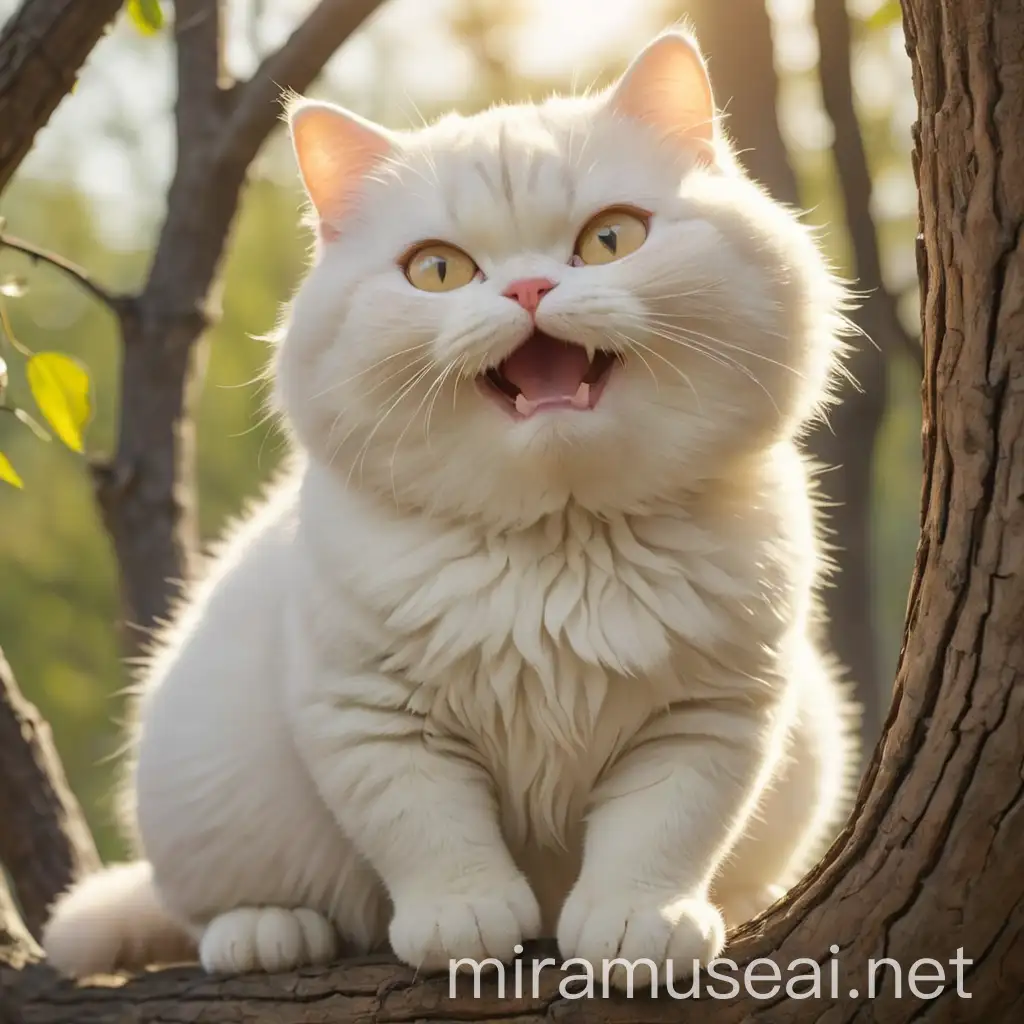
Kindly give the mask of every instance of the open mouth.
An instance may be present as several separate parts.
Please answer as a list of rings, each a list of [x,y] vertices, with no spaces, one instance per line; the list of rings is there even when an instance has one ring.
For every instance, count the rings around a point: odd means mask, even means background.
[[[598,350],[591,356],[584,347],[536,331],[498,365],[490,368],[478,378],[483,390],[520,418],[528,418],[538,411],[556,409],[590,410],[596,406],[617,360],[615,353]]]

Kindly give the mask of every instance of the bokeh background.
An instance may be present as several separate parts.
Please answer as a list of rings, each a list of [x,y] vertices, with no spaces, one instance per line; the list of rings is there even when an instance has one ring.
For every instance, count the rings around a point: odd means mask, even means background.
[[[44,444],[9,416],[0,418],[0,448],[17,464],[25,490],[0,485],[0,643],[24,691],[49,720],[67,772],[106,858],[123,852],[113,822],[111,793],[125,690],[131,680],[115,625],[119,615],[115,560],[94,503],[84,461],[57,443]],[[608,81],[652,34],[686,16],[721,17],[740,45],[745,28],[732,0],[657,0],[390,0],[336,55],[314,91],[392,127],[407,127],[453,107],[468,113],[500,100],[515,100]],[[172,164],[173,65],[169,34],[144,36],[123,16],[92,56],[73,95],[67,97],[0,203],[8,231],[70,258],[115,290],[132,290],[142,281],[160,222]],[[264,415],[261,373],[267,352],[262,340],[303,272],[310,240],[298,224],[301,196],[286,140],[278,132],[255,165],[220,283],[222,317],[202,351],[206,370],[198,410],[199,500],[203,538],[211,540],[275,468],[283,454],[281,437]],[[850,0],[854,92],[873,181],[872,211],[882,249],[884,277],[910,333],[917,335],[918,309],[914,247],[918,203],[910,164],[911,126],[916,110],[901,27],[890,2]],[[889,688],[898,652],[917,533],[920,481],[918,370],[910,357],[891,356],[886,412],[875,453],[870,568],[874,585],[873,619],[882,687]],[[850,266],[850,249],[831,156],[832,126],[822,109],[810,0],[769,0],[780,88],[778,116],[811,223],[821,227],[824,245],[841,268]],[[29,282],[26,296],[5,302],[15,331],[36,350],[64,351],[81,359],[92,373],[96,414],[86,437],[89,453],[106,454],[114,444],[117,342],[109,312],[56,272],[0,250],[0,278],[14,272]],[[261,54],[281,43],[310,0],[230,0],[228,64],[237,75],[250,74]],[[32,408],[16,362],[11,359],[11,395]],[[11,12],[12,0],[0,0],[0,20]]]

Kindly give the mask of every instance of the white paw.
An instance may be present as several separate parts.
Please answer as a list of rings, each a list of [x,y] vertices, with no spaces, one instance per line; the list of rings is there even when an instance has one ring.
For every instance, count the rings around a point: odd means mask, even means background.
[[[335,929],[321,914],[309,909],[287,909],[275,907],[239,908],[220,915],[212,920],[203,932],[199,945],[200,962],[206,971],[235,973],[255,971],[276,972],[286,971],[304,965],[328,963],[335,957],[338,949],[338,938]]]
[[[651,968],[641,960],[654,962],[659,988],[668,976],[674,979],[692,975],[694,960],[704,964],[718,956],[724,944],[724,922],[718,910],[702,898],[673,898],[635,891],[617,892],[591,887],[584,889],[577,886],[566,901],[558,926],[558,943],[562,957],[583,959],[591,964],[602,984],[607,969],[610,985],[622,990],[627,990],[631,973],[624,964],[609,965],[611,960],[622,959],[632,964],[632,985],[637,993],[651,988]]]
[[[471,958],[477,961],[492,957],[506,963],[515,957],[514,947],[525,939],[538,937],[540,929],[540,910],[526,879],[519,877],[508,884],[475,894],[433,894],[426,898],[396,900],[390,931],[391,948],[399,959],[413,967],[429,971],[447,970],[451,959]]]

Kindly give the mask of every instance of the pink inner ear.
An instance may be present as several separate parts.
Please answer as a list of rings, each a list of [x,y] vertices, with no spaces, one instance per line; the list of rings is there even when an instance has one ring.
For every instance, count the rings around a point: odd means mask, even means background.
[[[297,109],[290,118],[293,143],[301,174],[311,201],[319,216],[322,236],[329,241],[338,236],[338,223],[353,207],[367,174],[390,154],[394,146],[383,130],[350,113],[326,104],[308,104]]]
[[[624,115],[648,124],[665,137],[712,144],[715,137],[715,110],[711,86],[702,57],[695,43],[686,36],[672,33],[658,38],[635,59],[613,90],[610,101],[611,107]],[[713,151],[708,147],[700,158],[713,157]]]

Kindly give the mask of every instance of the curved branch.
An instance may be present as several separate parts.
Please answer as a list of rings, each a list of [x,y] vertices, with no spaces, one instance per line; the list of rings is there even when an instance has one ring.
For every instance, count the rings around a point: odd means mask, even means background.
[[[51,901],[77,878],[99,867],[100,861],[82,812],[72,793],[52,741],[49,727],[32,704],[24,698],[0,649],[0,863],[8,870],[21,906],[23,918],[31,933],[38,939]]]
[[[226,89],[221,68],[222,30],[218,0],[175,0],[175,33],[179,87],[175,113],[178,140],[176,165],[163,223],[147,280],[137,301],[120,319],[124,358],[121,369],[119,434],[113,462],[95,473],[97,498],[117,555],[128,616],[139,629],[127,635],[130,647],[169,614],[180,582],[190,579],[199,544],[194,498],[194,434],[189,411],[197,372],[196,348],[215,313],[210,294],[231,231],[251,161],[279,120],[281,89],[306,90],[336,48],[382,0],[321,0],[286,42],[263,62],[250,81]]]
[[[0,32],[0,159],[0,192],[4,188],[30,149],[36,134],[46,123],[62,99],[74,86],[79,70],[122,6],[122,0],[24,0]]]
[[[337,49],[381,4],[382,0],[321,0],[281,47],[263,60],[249,81],[237,85],[231,90],[233,110],[228,123],[225,144],[233,159],[248,165],[279,120],[281,113],[280,99],[284,90],[305,92]]]
[[[0,249],[7,248],[25,255],[34,262],[41,262],[57,269],[66,275],[78,285],[117,314],[131,301],[131,297],[115,294],[95,281],[87,271],[57,254],[0,231]],[[3,221],[0,217],[0,229],[2,229]]]

